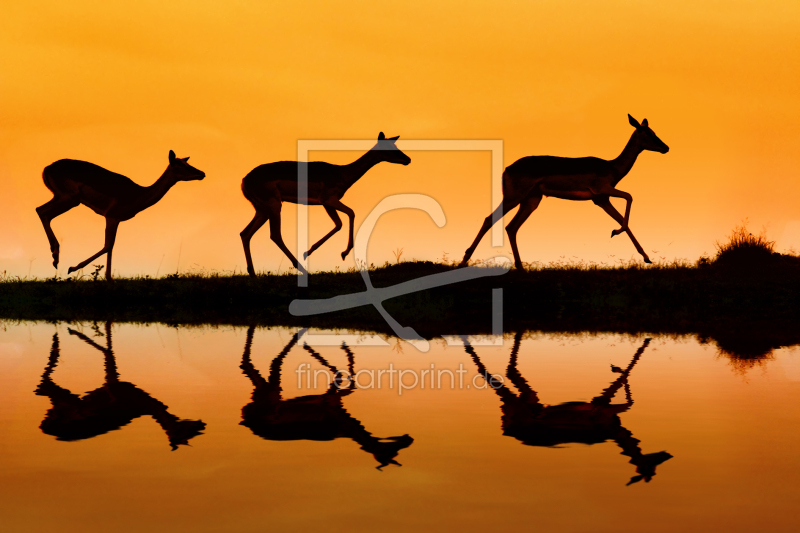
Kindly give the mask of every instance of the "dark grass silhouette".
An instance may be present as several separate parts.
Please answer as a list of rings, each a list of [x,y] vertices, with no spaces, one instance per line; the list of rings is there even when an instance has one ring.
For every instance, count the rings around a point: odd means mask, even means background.
[[[57,268],[59,262],[60,246],[51,228],[52,219],[81,204],[85,205],[106,219],[105,244],[101,250],[84,261],[67,269],[69,274],[84,267],[102,255],[107,253],[106,279],[112,280],[112,254],[119,222],[130,219],[143,210],[155,204],[179,181],[203,180],[205,174],[187,163],[188,157],[180,159],[170,150],[168,167],[157,181],[148,187],[141,186],[126,177],[107,170],[97,165],[83,161],[64,159],[55,162],[44,169],[43,180],[48,189],[54,194],[54,198],[36,209],[48,238],[53,259],[53,266]]]
[[[342,228],[342,222],[337,212],[343,213],[349,217],[349,234],[347,247],[341,254],[343,261],[353,247],[353,230],[354,212],[340,201],[343,196],[367,171],[380,162],[408,165],[411,159],[394,145],[399,137],[387,138],[381,131],[376,145],[354,162],[347,165],[338,165],[322,162],[311,162],[307,163],[284,161],[261,165],[252,170],[243,180],[241,185],[243,194],[256,210],[254,218],[241,233],[249,276],[256,277],[250,250],[250,242],[253,235],[269,220],[270,226],[270,237],[290,261],[293,266],[303,273],[307,273],[283,242],[281,231],[281,207],[283,202],[298,203],[323,206],[334,224],[334,228],[303,254],[306,258]],[[308,198],[298,199],[298,175],[301,165],[306,167],[308,182]]]
[[[795,278],[800,270],[800,257],[792,254],[782,254],[775,252],[775,242],[768,239],[765,230],[756,235],[749,231],[746,218],[742,223],[734,228],[726,241],[714,242],[717,252],[712,264],[714,270],[718,275],[727,276],[746,284],[748,280],[768,277],[785,283]],[[713,335],[719,354],[728,357],[734,370],[743,374],[753,367],[762,365],[773,358],[773,350],[785,346],[795,344],[793,335],[770,323],[761,320],[755,323],[742,324],[738,327],[724,329]]]
[[[800,256],[775,253],[765,236],[753,237],[744,228],[736,228],[729,243],[717,244],[720,256],[714,259],[704,257],[693,264],[686,261],[660,262],[646,266],[633,260],[612,265],[578,262],[561,262],[518,269],[501,276],[480,279],[388,300],[383,304],[393,317],[428,338],[446,334],[491,333],[491,294],[493,288],[503,288],[504,330],[535,330],[560,332],[603,331],[637,333],[692,334],[715,342],[720,351],[741,369],[768,359],[775,348],[800,344]],[[369,331],[392,335],[392,331],[374,307],[364,307],[318,316],[292,317],[287,308],[295,298],[324,298],[365,291],[363,278],[356,269],[344,271],[314,273],[307,288],[298,288],[296,275],[228,275],[200,271],[157,279],[146,277],[119,279],[112,284],[96,283],[97,277],[37,280],[0,275],[0,318],[16,320],[161,322],[169,324],[213,324],[302,326]],[[453,264],[417,260],[368,267],[374,287],[380,288],[458,268]],[[765,259],[752,266],[736,267],[738,249]]]
[[[428,338],[444,334],[491,333],[491,296],[493,288],[503,288],[503,326],[506,331],[532,329],[557,332],[602,331],[641,333],[691,334],[721,342],[727,353],[752,357],[754,345],[768,350],[800,343],[800,265],[790,259],[783,266],[746,272],[720,267],[714,263],[655,265],[643,267],[640,263],[618,267],[591,265],[565,265],[510,273],[387,300],[384,305],[394,318]],[[320,272],[309,278],[309,288],[300,289],[295,275],[274,276],[172,275],[166,278],[117,279],[112,284],[87,280],[26,280],[5,277],[0,282],[0,318],[16,320],[160,322],[168,324],[224,324],[345,328],[391,334],[389,327],[373,307],[362,307],[338,313],[295,318],[286,311],[295,298],[323,298],[364,291],[364,281],[358,272]],[[453,265],[425,262],[406,262],[373,268],[370,273],[375,287],[385,287],[423,276],[454,269]]]
[[[386,324],[374,308],[362,307],[340,313],[300,318],[292,317],[287,311],[289,303],[296,298],[321,298],[364,291],[364,282],[360,273],[354,270],[345,272],[322,272],[314,274],[307,289],[297,288],[297,277],[293,275],[268,275],[259,277],[216,275],[172,275],[162,279],[145,278],[117,279],[114,284],[96,283],[90,280],[24,280],[7,278],[0,285],[0,317],[27,319],[110,319],[128,321],[158,321],[184,324],[201,323],[303,325],[380,329]],[[574,301],[586,314],[598,309],[608,318],[606,306],[625,308],[629,297],[638,298],[643,283],[666,283],[668,291],[680,279],[700,272],[689,267],[672,269],[669,275],[663,276],[664,272],[633,267],[608,269],[555,268],[509,274],[412,294],[385,302],[388,307],[413,319],[429,322],[428,332],[451,322],[443,332],[459,330],[461,325],[470,329],[490,327],[480,311],[483,307],[489,317],[492,287],[512,289],[504,297],[507,321],[520,322],[541,318],[540,313],[549,314],[553,306],[564,307],[567,317]],[[432,274],[454,270],[456,266],[429,262],[405,262],[371,268],[370,275],[375,287],[384,287]],[[668,308],[676,302],[661,301],[661,306]],[[460,310],[475,310],[459,317]],[[534,300],[527,294],[538,294]]]
[[[622,426],[620,416],[634,405],[628,377],[650,342],[649,338],[645,340],[625,369],[612,366],[612,371],[620,374],[618,378],[598,396],[588,402],[576,401],[549,406],[541,403],[536,393],[517,369],[517,359],[523,333],[518,332],[515,337],[506,376],[518,390],[516,394],[501,382],[492,378],[469,342],[464,338],[465,350],[501,400],[503,434],[512,437],[529,446],[555,447],[570,443],[595,444],[610,441],[615,442],[636,468],[636,475],[631,478],[628,485],[641,481],[649,482],[655,475],[657,466],[670,459],[672,455],[664,451],[646,454],[642,453],[639,440],[635,439],[630,431]],[[625,391],[625,403],[612,403],[614,397],[621,388]]]
[[[338,370],[309,346],[304,345],[304,349],[339,379],[332,379],[324,393],[286,399],[282,397],[281,370],[284,359],[295,346],[304,330],[295,333],[282,351],[271,361],[269,377],[265,379],[254,366],[251,355],[255,325],[248,328],[241,368],[254,386],[251,402],[242,408],[242,425],[249,428],[254,434],[267,440],[284,441],[302,440],[329,441],[340,438],[352,439],[365,451],[371,454],[379,464],[378,470],[391,464],[401,466],[395,459],[401,450],[411,445],[414,441],[409,435],[381,438],[376,437],[366,430],[362,423],[347,412],[342,402],[345,397],[355,392],[356,386],[354,380],[343,380]],[[342,349],[347,355],[349,376],[354,376],[354,354],[345,344]]]
[[[780,275],[780,270],[797,268],[800,264],[800,257],[792,254],[782,254],[775,252],[775,241],[768,240],[765,230],[756,235],[749,231],[746,220],[740,225],[735,227],[725,242],[716,241],[715,246],[717,251],[714,261],[715,266],[722,269],[738,271],[749,273],[760,270]]]
[[[36,391],[36,395],[48,397],[52,404],[40,426],[42,431],[62,441],[73,441],[91,438],[124,427],[137,417],[150,416],[163,428],[173,452],[181,445],[187,445],[189,440],[201,434],[207,424],[199,420],[183,420],[168,412],[168,407],[131,383],[120,381],[115,358],[112,348],[111,323],[107,321],[104,334],[97,329],[95,333],[106,338],[106,347],[101,346],[82,333],[68,328],[69,333],[79,338],[99,351],[104,355],[105,381],[102,386],[81,396],[58,385],[53,381],[52,376],[60,357],[60,346],[58,334],[54,334],[49,360]]]
[[[611,238],[625,231],[646,263],[651,263],[650,259],[629,229],[629,221],[632,199],[631,195],[616,188],[620,180],[624,178],[631,169],[640,153],[646,150],[667,154],[669,148],[649,127],[647,118],[640,124],[628,114],[629,122],[636,129],[621,154],[613,160],[605,160],[594,157],[570,158],[547,156],[531,156],[520,159],[505,169],[502,179],[503,200],[493,213],[486,218],[475,239],[467,250],[461,262],[461,266],[467,265],[478,244],[496,221],[500,221],[506,213],[518,206],[519,210],[506,228],[513,254],[516,269],[524,269],[517,247],[516,236],[519,229],[541,202],[544,196],[581,201],[590,200],[602,209],[621,226],[611,231]],[[611,197],[626,199],[626,211],[623,217],[610,202]]]

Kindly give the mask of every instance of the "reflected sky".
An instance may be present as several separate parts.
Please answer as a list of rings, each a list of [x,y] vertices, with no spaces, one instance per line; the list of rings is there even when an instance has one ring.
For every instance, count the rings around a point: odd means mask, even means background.
[[[488,523],[497,528],[594,531],[753,530],[792,530],[798,525],[794,510],[799,462],[793,444],[800,416],[800,352],[791,348],[774,348],[770,360],[745,372],[736,371],[715,346],[694,339],[586,333],[572,335],[531,332],[505,335],[503,346],[451,346],[436,340],[425,355],[401,342],[385,347],[359,345],[356,336],[345,345],[307,346],[297,329],[213,327],[177,328],[154,324],[93,324],[5,323],[0,342],[0,515],[5,531],[85,531],[104,527],[126,532],[169,527],[172,531],[355,530],[473,530]],[[367,372],[390,368],[408,371],[464,371],[464,381],[412,384],[409,373],[402,395],[397,385],[365,386]],[[338,371],[361,379],[329,379]],[[305,371],[318,372],[319,380],[307,381]]]

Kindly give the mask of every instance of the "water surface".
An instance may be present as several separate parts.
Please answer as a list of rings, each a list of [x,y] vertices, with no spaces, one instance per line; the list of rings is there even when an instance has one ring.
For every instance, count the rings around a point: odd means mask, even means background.
[[[346,346],[308,346],[297,329],[212,327],[175,328],[162,325],[6,323],[0,337],[0,520],[6,532],[117,530],[228,531],[309,531],[494,530],[509,528],[543,531],[793,531],[797,529],[798,475],[797,433],[800,426],[800,351],[784,347],[751,364],[723,356],[714,344],[687,337],[599,334],[559,335],[530,332],[506,335],[500,347],[435,340],[426,354],[395,340],[388,346],[367,346],[350,337]],[[344,378],[328,385],[326,377],[337,371],[360,372],[356,386]],[[391,370],[405,371],[401,388]],[[495,375],[489,386],[479,374]]]

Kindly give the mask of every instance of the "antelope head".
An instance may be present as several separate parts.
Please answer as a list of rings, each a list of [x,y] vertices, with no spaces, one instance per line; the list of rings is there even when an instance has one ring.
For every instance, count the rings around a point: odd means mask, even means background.
[[[399,137],[386,138],[383,132],[381,132],[378,138],[378,142],[373,149],[377,151],[381,161],[384,161],[397,164],[408,165],[412,159],[397,148],[395,144]]]
[[[641,124],[629,114],[628,114],[629,122],[636,130],[637,142],[643,149],[653,151],[663,154],[669,152],[669,147],[662,141],[656,135],[649,126],[647,119],[644,119]]]
[[[205,176],[204,172],[188,164],[189,157],[183,158],[177,158],[172,150],[169,151],[169,165],[168,169],[174,176],[177,181],[183,181],[202,180]]]

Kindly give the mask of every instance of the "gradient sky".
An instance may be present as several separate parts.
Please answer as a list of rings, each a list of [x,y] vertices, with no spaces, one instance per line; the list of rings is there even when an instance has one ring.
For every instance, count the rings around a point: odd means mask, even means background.
[[[380,131],[406,139],[502,139],[506,166],[527,155],[616,157],[632,133],[626,114],[649,121],[652,128],[671,149],[667,155],[646,152],[618,187],[634,196],[630,227],[653,259],[698,258],[746,217],[754,233],[765,227],[780,250],[800,249],[800,100],[797,96],[800,79],[800,4],[794,1],[585,2],[568,0],[517,2],[259,2],[22,2],[8,0],[0,8],[0,136],[0,269],[14,275],[53,275],[48,242],[34,209],[52,197],[41,181],[41,169],[60,158],[86,159],[148,186],[165,170],[170,148],[208,174],[204,182],[178,183],[161,202],[120,226],[113,265],[119,276],[192,270],[242,271],[245,262],[238,234],[253,216],[253,209],[240,193],[240,179],[258,164],[297,158],[297,139],[375,139]],[[395,212],[382,217],[370,244],[370,262],[393,260],[392,250],[403,248],[403,259],[460,258],[491,209],[489,153],[407,152],[413,162],[406,167],[383,164],[373,169],[342,198],[356,213],[356,225],[386,195],[411,192],[431,195],[444,207],[448,225],[438,230],[423,212]],[[612,262],[638,256],[626,236],[608,239],[616,224],[592,203],[546,199],[519,233],[523,261],[583,260]],[[104,220],[83,206],[57,218],[52,227],[62,243],[60,273],[102,248]],[[257,270],[287,270],[288,263],[263,229],[252,241]],[[347,234],[343,231],[312,256],[311,269],[353,266],[352,256],[341,262]],[[312,208],[311,242],[332,226],[321,208]],[[295,250],[295,209],[284,206],[284,238]],[[358,153],[317,153],[311,158],[348,163]],[[486,238],[474,258],[496,255]]]

